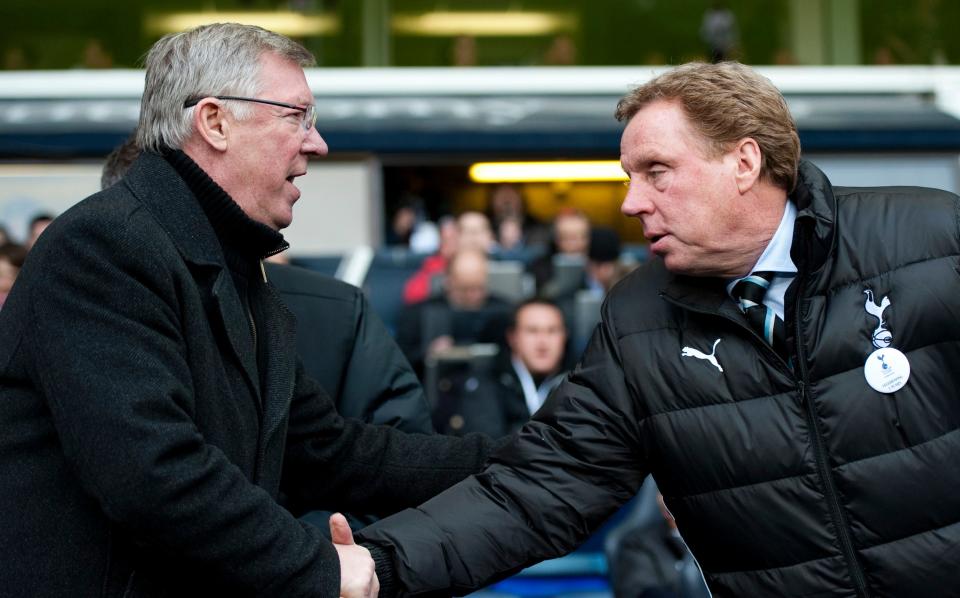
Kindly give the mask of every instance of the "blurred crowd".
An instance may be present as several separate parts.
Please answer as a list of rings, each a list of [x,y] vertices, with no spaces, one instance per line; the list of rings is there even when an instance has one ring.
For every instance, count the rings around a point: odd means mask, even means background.
[[[7,296],[13,285],[30,249],[41,234],[53,219],[52,215],[45,213],[39,213],[32,218],[29,224],[26,238],[20,243],[16,242],[10,235],[5,227],[0,222],[0,310],[2,308]]]
[[[521,188],[511,184],[496,184],[488,189],[486,211],[467,211],[430,221],[419,203],[409,202],[396,209],[389,237],[394,244],[412,253],[427,254],[403,286],[402,305],[394,325],[396,341],[422,381],[431,403],[435,428],[447,434],[482,432],[498,437],[516,430],[541,405],[547,394],[583,349],[599,315],[601,301],[611,288],[636,265],[636,258],[624,252],[616,230],[593,226],[586,214],[573,208],[562,208],[550,223],[541,221],[529,215]]]
[[[593,226],[585,213],[572,208],[559,211],[551,223],[530,216],[520,187],[503,183],[489,188],[487,210],[441,216],[435,223],[425,218],[422,209],[404,205],[394,214],[391,242],[412,254],[425,254],[418,268],[402,286],[402,305],[396,320],[380,315],[424,386],[436,430],[451,434],[481,432],[497,437],[514,432],[530,417],[580,352],[599,317],[600,304],[607,291],[636,265],[636,259],[624,253],[615,230]],[[26,238],[17,243],[0,224],[0,309],[33,244],[54,217],[42,212],[31,220]],[[114,185],[139,153],[129,142],[108,157],[102,187]]]

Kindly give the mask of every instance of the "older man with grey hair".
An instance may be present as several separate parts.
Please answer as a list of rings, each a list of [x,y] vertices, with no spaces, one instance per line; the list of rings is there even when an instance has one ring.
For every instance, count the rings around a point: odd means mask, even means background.
[[[279,231],[288,225],[300,193],[294,181],[328,148],[314,126],[316,108],[302,68],[313,63],[311,55],[292,40],[256,27],[220,23],[165,37],[149,51],[137,143],[144,151],[121,182],[84,200],[56,220],[36,246],[0,317],[0,501],[4,506],[0,537],[0,594],[58,596],[256,595],[261,596],[374,596],[379,586],[368,551],[353,544],[342,515],[330,519],[334,544],[294,518],[279,502],[320,509],[354,509],[381,514],[420,502],[479,468],[490,449],[487,439],[411,435],[340,418],[322,387],[304,375],[295,351],[293,319],[266,278],[261,259],[287,247]]]

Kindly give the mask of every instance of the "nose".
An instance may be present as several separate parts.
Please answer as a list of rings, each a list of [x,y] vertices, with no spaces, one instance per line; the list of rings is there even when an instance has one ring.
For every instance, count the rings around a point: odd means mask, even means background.
[[[319,133],[316,127],[311,127],[304,139],[301,152],[307,154],[311,154],[319,156],[324,156],[328,154],[328,147],[325,141]]]
[[[643,191],[641,183],[632,181],[629,186],[621,206],[621,213],[629,217],[639,217],[643,215],[652,213],[654,210],[654,205],[648,194]]]

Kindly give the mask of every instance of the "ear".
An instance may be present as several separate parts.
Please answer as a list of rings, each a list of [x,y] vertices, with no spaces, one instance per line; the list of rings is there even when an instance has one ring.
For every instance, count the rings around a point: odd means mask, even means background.
[[[760,176],[762,161],[762,154],[758,144],[753,138],[744,138],[737,143],[733,151],[733,155],[736,160],[736,180],[739,192],[743,195],[754,187]]]
[[[194,107],[193,122],[195,131],[206,144],[216,151],[222,152],[226,150],[230,128],[230,123],[227,119],[228,112],[213,98],[204,98]]]

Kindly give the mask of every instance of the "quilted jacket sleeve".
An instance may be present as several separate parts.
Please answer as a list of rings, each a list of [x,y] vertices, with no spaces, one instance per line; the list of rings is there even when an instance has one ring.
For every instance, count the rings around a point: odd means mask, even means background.
[[[634,423],[636,418],[624,379],[614,331],[606,314],[576,370],[554,391],[545,405],[509,444],[495,453],[485,471],[460,483],[417,508],[404,511],[362,530],[358,540],[387,555],[378,571],[382,581],[396,577],[401,595],[445,595],[469,592],[507,576],[531,564],[566,553],[579,544],[622,504],[635,495],[646,473]]]

